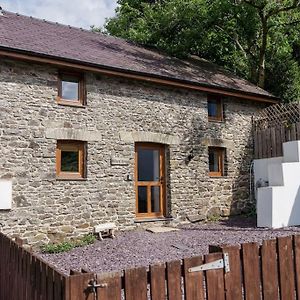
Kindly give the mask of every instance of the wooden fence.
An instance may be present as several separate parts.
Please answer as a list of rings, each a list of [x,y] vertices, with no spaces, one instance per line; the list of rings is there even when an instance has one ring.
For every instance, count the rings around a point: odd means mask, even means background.
[[[0,233],[0,300],[7,300],[61,300],[148,300],[183,300],[237,300],[241,299],[288,300],[300,299],[300,236],[281,237],[276,240],[264,241],[262,245],[255,243],[249,243],[238,246],[210,246],[210,254],[191,258],[153,265],[148,268],[144,267],[137,268],[114,274],[98,274],[83,272],[73,272],[73,275],[65,276],[19,245]],[[222,262],[228,255],[229,269],[227,273],[223,268],[194,272],[190,272],[190,268],[219,260]],[[94,290],[91,285],[95,286]]]
[[[300,122],[294,123],[288,126],[284,125],[262,129],[254,129],[254,155],[256,159],[283,156],[283,149],[282,144],[289,141],[300,140]]]

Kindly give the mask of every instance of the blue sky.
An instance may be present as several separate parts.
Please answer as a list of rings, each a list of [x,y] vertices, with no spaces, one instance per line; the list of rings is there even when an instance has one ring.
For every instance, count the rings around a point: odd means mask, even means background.
[[[0,4],[3,9],[22,14],[36,17],[65,24],[89,29],[91,25],[100,26],[104,25],[105,19],[114,15],[114,11],[117,5],[115,0],[0,0]]]

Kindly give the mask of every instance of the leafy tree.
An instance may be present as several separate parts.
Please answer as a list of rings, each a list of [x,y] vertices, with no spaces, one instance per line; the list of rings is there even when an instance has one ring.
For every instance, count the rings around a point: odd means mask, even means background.
[[[245,77],[259,86],[267,89],[287,101],[300,97],[300,0],[163,0],[119,0],[116,17],[109,19],[105,26],[106,32],[110,34],[128,39],[144,45],[157,48],[177,57],[185,57],[191,54],[200,56],[223,66],[241,76]]]

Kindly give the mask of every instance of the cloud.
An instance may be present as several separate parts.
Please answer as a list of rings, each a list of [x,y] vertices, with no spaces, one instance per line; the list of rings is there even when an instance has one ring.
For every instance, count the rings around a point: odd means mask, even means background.
[[[115,0],[42,0],[2,0],[1,5],[3,9],[18,13],[61,23],[78,27],[88,28],[92,25],[98,26],[103,26],[105,19],[114,16],[114,11],[117,5]]]

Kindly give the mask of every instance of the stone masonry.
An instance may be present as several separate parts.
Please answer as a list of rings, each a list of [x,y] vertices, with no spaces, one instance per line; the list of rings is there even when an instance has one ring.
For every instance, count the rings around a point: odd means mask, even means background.
[[[166,143],[167,151],[166,163],[167,167],[167,199],[168,215],[176,223],[186,220],[186,216],[203,217],[234,214],[249,210],[253,204],[249,200],[249,173],[252,154],[251,116],[266,105],[246,100],[225,98],[225,123],[208,122],[207,113],[207,95],[203,93],[86,73],[87,106],[83,108],[59,105],[56,101],[58,70],[54,67],[2,60],[0,66],[0,178],[11,178],[13,182],[13,206],[11,210],[0,211],[0,230],[10,235],[18,235],[33,245],[75,237],[91,232],[94,225],[106,222],[115,222],[119,229],[130,229],[136,227],[135,216],[135,196],[134,181],[127,180],[127,175],[134,176],[134,145],[138,140]],[[87,179],[82,181],[56,179],[55,151],[57,139],[66,137],[87,141]],[[208,146],[226,146],[226,176],[219,178],[210,178],[208,174]]]

